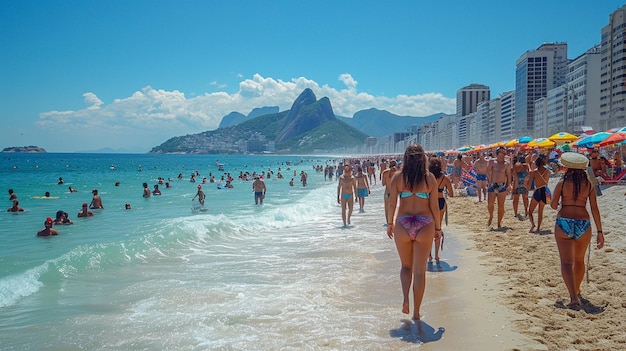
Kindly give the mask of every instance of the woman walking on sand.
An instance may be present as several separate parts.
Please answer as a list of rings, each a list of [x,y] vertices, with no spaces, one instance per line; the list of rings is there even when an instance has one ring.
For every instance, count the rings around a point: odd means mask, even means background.
[[[384,201],[385,217],[387,221],[386,225],[389,225],[391,223],[388,221],[389,205],[389,200],[390,196],[389,189],[393,176],[396,172],[397,161],[391,160],[389,164],[389,167],[382,171],[381,176],[381,184],[385,187],[384,196]]]
[[[441,235],[441,220],[438,202],[438,192],[437,182],[434,175],[427,171],[427,158],[422,147],[418,145],[410,145],[406,150],[403,158],[401,171],[394,175],[389,186],[390,200],[389,210],[387,214],[387,234],[390,238],[394,238],[401,262],[400,276],[403,295],[402,313],[410,314],[409,291],[412,284],[414,304],[413,319],[420,320],[420,308],[425,289],[427,260],[435,235]],[[394,222],[394,215],[399,202],[397,217]]]
[[[584,257],[591,240],[591,226],[589,214],[586,207],[588,200],[597,231],[596,246],[599,249],[603,247],[604,243],[600,214],[597,204],[595,188],[587,178],[586,170],[588,161],[584,155],[571,152],[562,153],[560,163],[567,168],[562,180],[557,183],[551,205],[554,210],[560,208],[557,214],[555,229],[555,236],[561,263],[561,273],[570,296],[569,308],[579,308],[581,301],[580,289],[585,273],[585,266]]]
[[[535,233],[535,224],[533,216],[534,209],[538,206],[538,219],[536,232],[539,233],[543,218],[543,211],[545,206],[548,202],[548,180],[551,172],[545,167],[546,163],[546,159],[545,155],[540,155],[535,161],[536,169],[532,171],[528,182],[532,183],[534,182],[535,187],[530,204],[528,209],[528,213],[531,226],[529,233]]]
[[[440,211],[440,215],[439,222],[441,223],[447,210],[447,204],[444,195],[444,191],[445,189],[450,197],[454,197],[454,192],[452,184],[450,180],[446,175],[442,173],[442,161],[436,157],[429,160],[429,170],[434,176],[436,178],[438,195],[438,207]],[[434,241],[435,253],[435,259],[438,263],[440,259],[439,254],[440,248],[443,249],[444,233],[435,233]],[[429,253],[429,262],[432,258]]]

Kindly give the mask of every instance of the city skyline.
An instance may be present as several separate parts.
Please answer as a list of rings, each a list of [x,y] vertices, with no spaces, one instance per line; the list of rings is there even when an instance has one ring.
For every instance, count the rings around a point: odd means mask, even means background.
[[[539,9],[493,1],[483,1],[468,9],[466,2],[449,1],[435,4],[396,3],[393,7],[371,1],[359,2],[359,6],[343,3],[302,5],[281,1],[264,4],[236,2],[191,2],[182,4],[140,1],[119,5],[106,2],[65,2],[61,4],[35,1],[26,3],[2,3],[0,19],[4,36],[2,43],[8,55],[0,55],[0,107],[0,120],[12,129],[4,135],[2,147],[36,145],[53,152],[97,150],[108,147],[114,150],[144,152],[173,136],[216,129],[222,116],[234,111],[246,114],[255,107],[278,106],[284,111],[305,88],[312,88],[318,98],[329,96],[336,115],[351,117],[355,111],[373,107],[401,115],[424,116],[439,112],[455,114],[457,90],[474,83],[489,86],[493,98],[515,89],[515,61],[526,51],[533,50],[544,42],[567,42],[569,59],[576,57],[600,42],[601,29],[608,23],[609,15],[624,4],[618,1],[552,1]]]

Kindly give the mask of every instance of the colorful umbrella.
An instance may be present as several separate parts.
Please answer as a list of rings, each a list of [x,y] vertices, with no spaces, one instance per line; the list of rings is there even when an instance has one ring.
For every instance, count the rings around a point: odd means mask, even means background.
[[[577,136],[570,133],[564,132],[559,132],[549,137],[548,139],[554,141],[574,141],[578,139],[578,137]]]
[[[600,143],[601,142],[605,139],[609,137],[612,133],[604,132],[599,132],[592,135],[582,139],[579,139],[572,144],[578,147],[584,147],[591,148],[596,144]]]
[[[526,144],[533,140],[533,138],[529,136],[522,136],[524,137],[520,137],[518,140],[520,144]]]
[[[461,152],[465,152],[473,150],[473,147],[471,146],[465,146],[463,147],[462,147],[456,150],[456,151]]]
[[[620,128],[612,128],[608,130],[606,131],[610,133],[619,132],[626,132],[626,127],[622,127]]]
[[[514,147],[518,145],[519,145],[519,143],[518,139],[514,139],[504,144],[505,147]]]
[[[596,146],[601,147],[619,143],[622,143],[625,139],[626,141],[626,132],[615,132],[602,141],[597,144]]]
[[[529,142],[526,147],[533,148],[542,148],[553,147],[557,144],[556,143],[546,138],[539,138]]]

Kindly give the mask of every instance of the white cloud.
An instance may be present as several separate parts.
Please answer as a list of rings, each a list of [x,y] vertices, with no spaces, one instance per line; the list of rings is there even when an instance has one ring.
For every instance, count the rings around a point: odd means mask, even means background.
[[[271,106],[279,106],[281,111],[289,109],[296,98],[306,88],[311,88],[318,98],[329,97],[336,115],[350,117],[359,110],[373,108],[382,109],[399,115],[424,116],[440,112],[453,113],[455,109],[455,99],[445,97],[437,92],[417,95],[400,95],[393,97],[377,96],[357,91],[357,81],[348,73],[343,73],[337,78],[345,85],[345,89],[338,89],[325,85],[320,86],[317,82],[303,77],[294,78],[289,81],[285,81],[255,74],[252,78],[242,80],[239,84],[239,89],[236,93],[217,92],[201,94],[189,98],[179,91],[168,91],[147,86],[128,97],[116,99],[107,105],[92,92],[83,93],[84,101],[89,106],[82,110],[72,111],[51,111],[40,114],[39,126],[44,127],[54,126],[62,142],[68,142],[66,133],[72,133],[72,138],[79,140],[79,136],[91,136],[84,141],[90,143],[92,149],[103,147],[125,147],[130,144],[148,149],[174,136],[214,129],[218,127],[222,117],[234,110],[246,114],[256,107]],[[68,146],[66,150],[85,150],[83,146]],[[210,85],[219,86],[218,82],[211,82]]]
[[[84,99],[85,103],[89,105],[86,109],[92,110],[99,109],[100,107],[103,103],[96,95],[90,92],[88,92],[83,94]]]

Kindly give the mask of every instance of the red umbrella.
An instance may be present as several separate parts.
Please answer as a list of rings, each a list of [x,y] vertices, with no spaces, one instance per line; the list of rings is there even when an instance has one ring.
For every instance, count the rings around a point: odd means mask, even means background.
[[[626,138],[626,132],[615,132],[599,143],[598,142],[597,146],[601,147],[618,143],[623,142]]]

